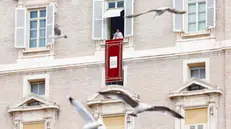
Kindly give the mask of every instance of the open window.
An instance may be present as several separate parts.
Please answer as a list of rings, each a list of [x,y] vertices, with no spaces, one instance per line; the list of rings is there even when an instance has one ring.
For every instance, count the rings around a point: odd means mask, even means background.
[[[92,38],[95,40],[105,40],[112,39],[113,37],[113,35],[116,31],[116,29],[119,29],[122,33],[124,37],[128,37],[133,35],[133,19],[124,18],[124,16],[131,15],[133,14],[133,0],[106,0],[108,1],[102,0],[93,0],[93,25]]]

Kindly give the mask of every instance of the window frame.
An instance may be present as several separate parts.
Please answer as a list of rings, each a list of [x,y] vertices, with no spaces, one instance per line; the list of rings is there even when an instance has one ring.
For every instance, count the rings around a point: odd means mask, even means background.
[[[190,67],[189,65],[190,73],[190,77],[192,78],[193,77],[192,74],[192,70],[197,70],[198,72],[199,79],[205,79],[206,77],[206,70],[205,66],[200,66]],[[200,74],[202,69],[204,69],[205,73],[205,78],[201,78],[201,74]],[[198,77],[197,76],[197,78],[198,78]]]
[[[106,10],[112,9],[123,8],[124,8],[124,0],[110,0],[106,1],[107,5],[105,6]],[[114,3],[115,5],[115,7],[113,8],[109,8],[109,3]],[[123,2],[123,7],[118,7],[118,2]]]
[[[207,124],[205,123],[200,123],[198,124],[186,125],[186,129],[192,129],[189,127],[194,126],[195,128],[193,129],[201,129],[197,127],[200,125],[204,126],[203,127],[202,129],[207,129]]]
[[[46,91],[45,88],[46,90],[45,84],[46,86],[45,79],[44,81],[30,82],[30,92],[38,95],[42,96],[46,94],[45,91]],[[34,84],[37,88],[38,86],[38,93],[36,93],[32,92],[32,87]],[[39,84],[44,84],[44,94],[40,94],[40,89],[41,85]]]
[[[42,7],[38,8],[27,8],[27,28],[26,32],[28,36],[26,44],[27,42],[27,45],[26,45],[28,49],[33,49],[46,48],[47,42],[46,32],[47,30],[46,26],[47,24],[47,16],[46,16],[42,18],[38,17],[34,19],[37,21],[37,29],[36,27],[37,32],[37,36],[36,41],[37,39],[36,46],[37,47],[30,47],[30,34],[31,36],[30,29],[30,23],[31,21],[30,14],[32,11],[36,11],[38,12],[37,15],[40,16],[40,10],[45,10],[47,13],[47,11],[46,7]],[[40,22],[38,21],[43,20],[45,19],[46,20],[44,30],[45,28],[45,45],[40,47],[39,45],[39,41],[40,37],[39,38],[40,32],[40,28],[39,24]]]

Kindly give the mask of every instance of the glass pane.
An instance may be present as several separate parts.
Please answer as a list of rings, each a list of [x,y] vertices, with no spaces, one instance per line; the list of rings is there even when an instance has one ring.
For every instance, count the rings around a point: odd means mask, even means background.
[[[31,39],[30,42],[30,48],[34,48],[37,47],[37,39]]]
[[[199,77],[198,74],[199,76],[199,71],[197,70],[191,70],[191,77],[195,77],[199,78]]]
[[[190,23],[188,26],[188,30],[189,32],[196,31],[196,23]]]
[[[39,95],[45,95],[45,83],[40,83],[39,86]]]
[[[31,84],[31,92],[37,94],[38,94],[38,85],[36,84]]]
[[[46,17],[46,10],[40,10],[40,17]]]
[[[117,1],[117,8],[122,7],[124,7],[124,2],[123,1],[119,1],[118,3]]]
[[[41,28],[46,27],[46,20],[40,20],[40,26]]]
[[[30,30],[30,38],[37,38],[37,30]]]
[[[205,30],[206,28],[205,22],[199,22],[198,26],[198,30]]]
[[[189,23],[197,21],[196,20],[196,14],[194,12],[193,14],[189,14],[188,17],[188,21]]]
[[[37,11],[31,11],[30,14],[30,18],[37,18]]]
[[[201,13],[200,12],[198,18],[199,20],[200,21],[204,21],[206,17],[205,12]]]
[[[45,38],[40,38],[39,41],[39,47],[44,47],[45,45]]]
[[[108,8],[115,8],[115,2],[109,2],[108,4]]]
[[[205,79],[205,69],[200,69],[200,79]]]
[[[30,29],[34,29],[37,28],[37,21],[30,21]]]
[[[196,12],[196,4],[189,4],[188,7],[188,12],[191,13]]]
[[[198,125],[198,127],[197,125],[198,129],[203,129],[203,125]]]
[[[42,38],[46,37],[45,36],[45,29],[40,29],[40,33],[39,37]]]
[[[199,12],[205,12],[205,3],[199,3],[198,8]]]
[[[190,129],[195,129],[195,126],[190,126]]]

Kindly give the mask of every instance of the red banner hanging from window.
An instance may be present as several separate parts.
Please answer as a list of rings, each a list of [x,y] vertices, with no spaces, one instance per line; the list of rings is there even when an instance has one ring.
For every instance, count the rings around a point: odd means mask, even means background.
[[[123,40],[124,39],[114,39],[112,40],[106,40],[105,49],[105,75],[106,83],[110,82],[121,81],[122,79],[122,52],[123,44],[122,46]]]

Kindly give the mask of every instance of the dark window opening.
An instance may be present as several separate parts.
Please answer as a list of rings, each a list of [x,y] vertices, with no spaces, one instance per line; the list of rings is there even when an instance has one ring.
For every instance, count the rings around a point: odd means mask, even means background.
[[[124,84],[124,70],[122,70],[122,81],[117,81],[111,82],[107,82],[106,85],[119,85],[123,86]]]
[[[124,9],[121,13],[120,17],[113,17],[109,19],[109,27],[108,25],[109,29],[109,38],[112,39],[113,39],[113,35],[116,31],[118,28],[120,31],[120,33],[121,31],[124,37]]]
[[[192,91],[205,89],[205,88],[201,86],[196,84],[193,84],[187,88],[189,90],[187,91]]]

